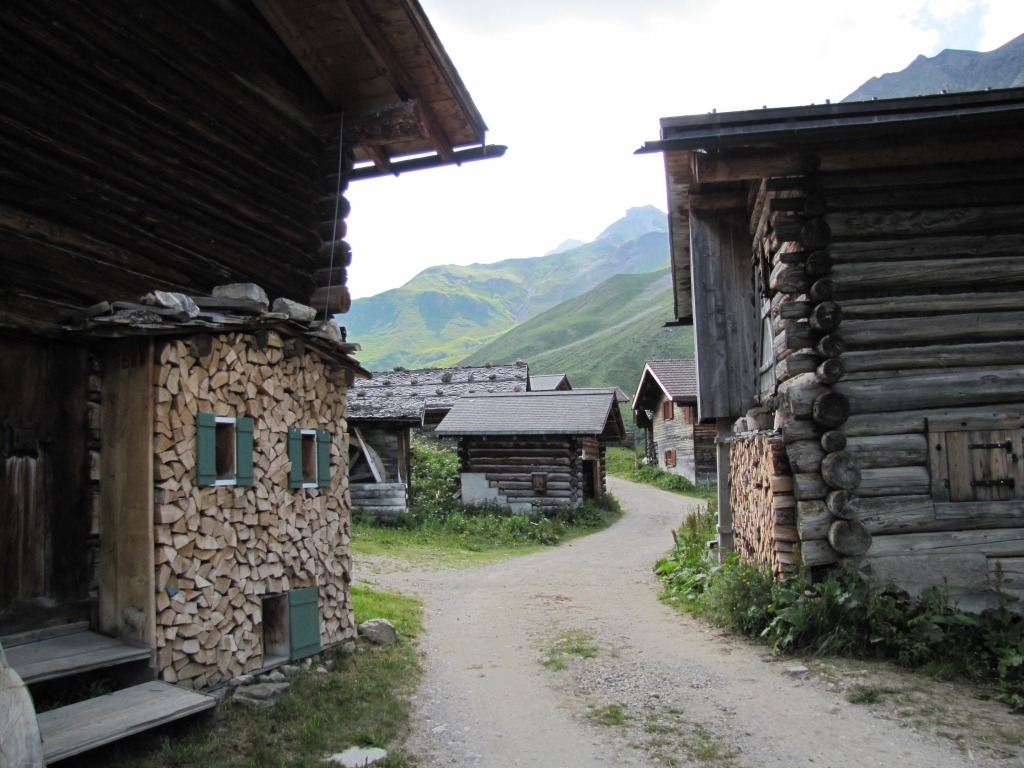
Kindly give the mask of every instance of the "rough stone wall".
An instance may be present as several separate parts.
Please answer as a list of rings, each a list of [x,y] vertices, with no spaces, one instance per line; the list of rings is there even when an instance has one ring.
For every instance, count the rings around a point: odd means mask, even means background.
[[[322,646],[355,639],[351,600],[346,586],[350,578],[350,502],[347,477],[346,388],[331,377],[317,353],[286,354],[283,340],[272,331],[257,338],[250,334],[224,334],[200,344],[183,339],[157,343],[154,432],[156,640],[159,678],[198,689],[263,667],[262,596],[307,587],[318,588]],[[250,417],[254,422],[254,483],[250,486],[196,486],[196,414],[201,411],[221,416]],[[331,437],[331,487],[291,489],[288,485],[287,427],[329,430]]]

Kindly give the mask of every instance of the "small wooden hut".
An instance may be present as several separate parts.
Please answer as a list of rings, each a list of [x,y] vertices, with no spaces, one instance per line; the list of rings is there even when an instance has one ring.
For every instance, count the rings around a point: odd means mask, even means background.
[[[659,360],[646,362],[632,404],[634,423],[644,430],[644,450],[646,462],[674,474],[678,474],[697,484],[710,484],[716,481],[715,450],[715,429],[713,425],[701,425],[697,419],[696,365],[694,360]]]
[[[529,391],[531,378],[525,362],[512,365],[490,365],[478,367],[434,368],[412,370],[401,368],[391,371],[373,372],[370,378],[358,380],[353,387],[349,401],[350,449],[350,489],[354,509],[362,510],[376,519],[392,520],[408,509],[411,490],[411,437],[414,430],[427,434],[431,434],[460,396],[468,394]]]
[[[613,389],[596,391],[554,391],[485,395],[465,395],[458,400],[436,430],[438,436],[457,437],[463,501],[469,503],[499,503],[518,513],[529,514],[564,506],[576,507],[586,499],[601,499],[605,493],[605,448],[622,440],[624,428]]]
[[[1024,89],[1005,90],[664,118],[660,138],[640,151],[664,153],[670,202],[676,317],[696,326],[698,418],[718,425],[721,544],[778,571],[850,561],[877,583],[891,582],[912,594],[943,583],[962,605],[979,610],[1024,593],[1024,482],[1021,441],[1024,410],[1024,185]]]

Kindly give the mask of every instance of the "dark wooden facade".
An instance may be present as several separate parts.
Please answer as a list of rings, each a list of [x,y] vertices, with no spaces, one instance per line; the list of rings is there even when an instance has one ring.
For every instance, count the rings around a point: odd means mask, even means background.
[[[1024,514],[1018,445],[1024,410],[1024,317],[1019,312],[1024,281],[1020,260],[1024,244],[1024,90],[1012,90],[664,119],[661,139],[645,149],[665,152],[672,216],[678,319],[696,324],[700,418],[717,420],[721,438],[732,443],[730,460],[720,463],[723,543],[787,567],[827,565],[848,559],[880,584],[890,580],[913,594],[947,580],[952,595],[968,607],[985,608],[1003,597],[1024,596]]]

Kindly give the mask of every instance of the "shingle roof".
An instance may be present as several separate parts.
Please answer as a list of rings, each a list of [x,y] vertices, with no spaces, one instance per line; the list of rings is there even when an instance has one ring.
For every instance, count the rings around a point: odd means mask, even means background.
[[[643,407],[652,400],[656,402],[660,397],[657,390],[662,392],[674,402],[695,402],[697,397],[696,364],[694,360],[655,360],[646,362],[633,402],[633,410]]]
[[[474,396],[463,396],[457,401],[436,430],[437,435],[500,435],[538,434],[602,435],[614,438],[621,437],[623,427],[612,390],[587,392],[571,391],[552,391]]]
[[[536,391],[551,391],[558,390],[560,391],[572,389],[567,377],[565,374],[549,374],[545,375],[530,375],[531,390]]]
[[[424,407],[447,409],[462,395],[520,391],[527,391],[529,387],[529,370],[526,364],[515,365],[454,368],[436,368],[374,372],[370,380],[357,380],[349,392],[348,405],[348,418],[352,420],[391,420],[420,422]]]

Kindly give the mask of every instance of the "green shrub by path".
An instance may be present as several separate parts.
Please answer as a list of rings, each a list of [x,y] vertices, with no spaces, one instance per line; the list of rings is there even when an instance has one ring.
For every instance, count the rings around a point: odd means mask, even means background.
[[[607,470],[608,474],[635,482],[651,485],[666,491],[703,499],[713,499],[716,495],[715,486],[698,486],[683,476],[668,472],[656,466],[638,464],[635,452],[631,449],[619,446],[610,446],[606,452]]]
[[[1005,605],[982,615],[967,614],[953,603],[944,589],[932,588],[915,601],[894,590],[870,586],[851,568],[836,568],[813,583],[804,572],[776,580],[767,572],[732,556],[722,565],[705,543],[714,533],[715,517],[707,507],[687,520],[677,533],[677,546],[654,566],[664,585],[663,598],[709,621],[749,637],[766,641],[776,653],[804,653],[890,660],[899,665],[945,678],[958,677],[996,685],[1000,698],[1016,710],[1024,712],[1024,620],[1012,614]]]

